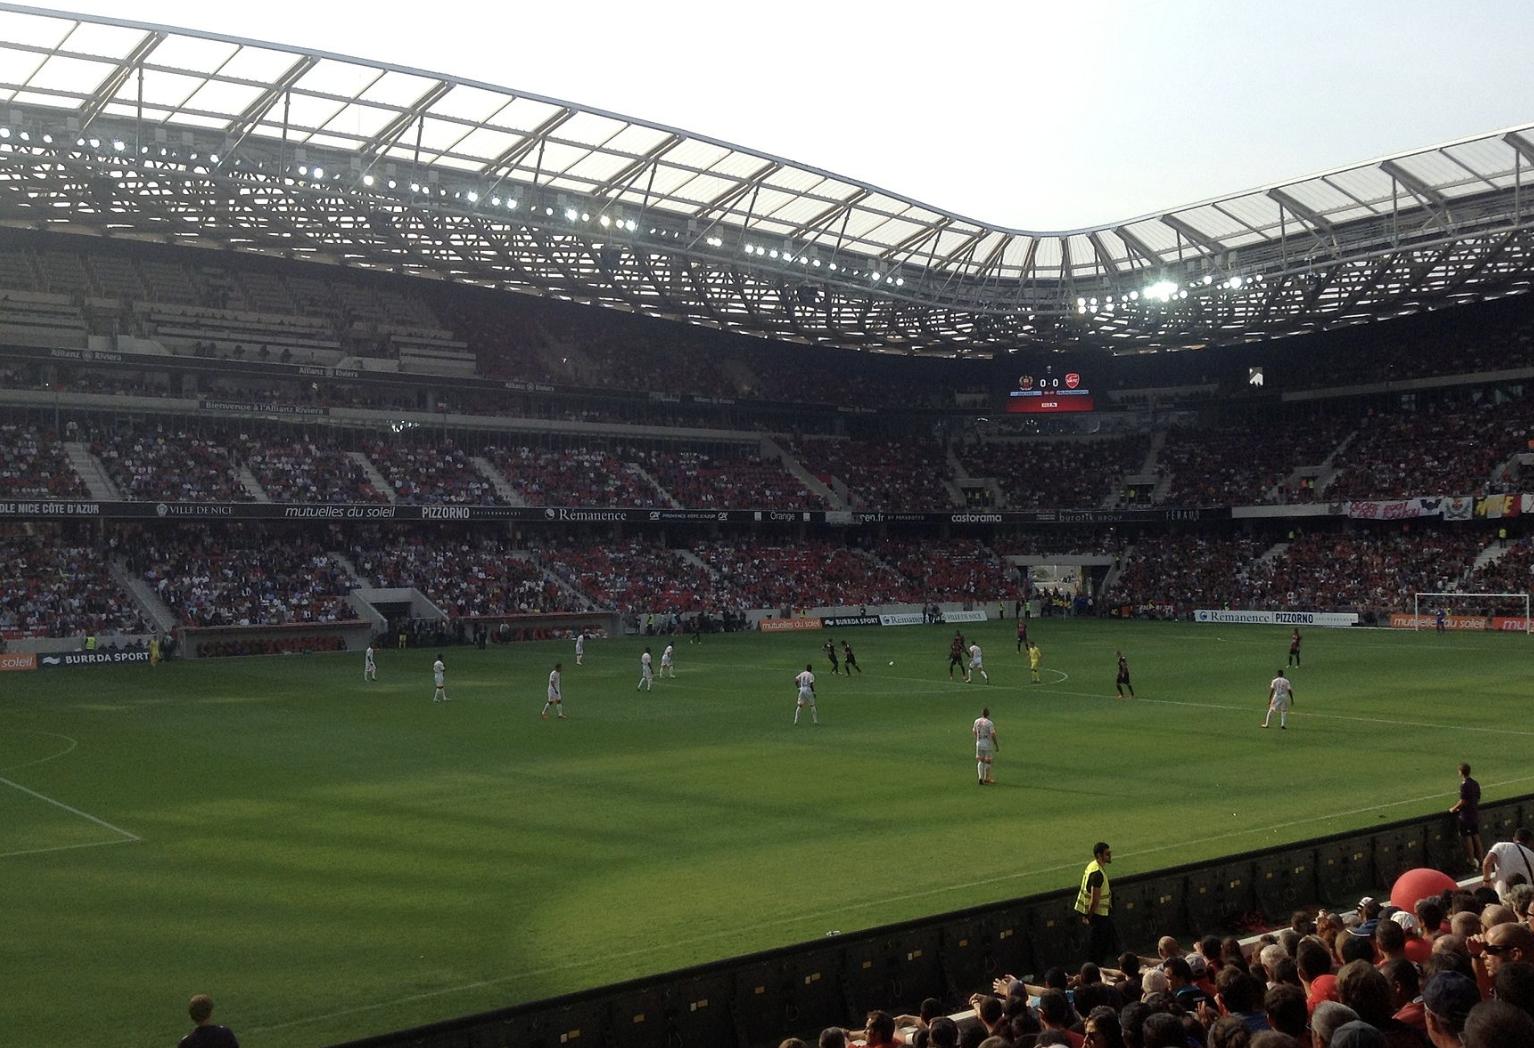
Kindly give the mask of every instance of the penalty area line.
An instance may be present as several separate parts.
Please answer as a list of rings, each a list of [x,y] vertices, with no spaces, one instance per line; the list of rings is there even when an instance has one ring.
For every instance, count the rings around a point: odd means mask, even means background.
[[[7,778],[0,777],[0,783],[11,787],[19,791],[88,821],[112,832],[131,842],[142,842],[141,837],[70,805],[47,796]]]

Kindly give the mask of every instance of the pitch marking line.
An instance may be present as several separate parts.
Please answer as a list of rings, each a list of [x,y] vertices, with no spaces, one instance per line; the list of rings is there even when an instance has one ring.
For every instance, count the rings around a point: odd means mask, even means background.
[[[116,834],[128,842],[142,842],[141,837],[81,810],[42,794],[7,778],[0,777],[0,784],[6,785],[35,798],[95,824]],[[121,843],[116,841],[107,843]]]
[[[737,935],[746,929],[734,929],[660,944],[654,943],[632,950],[603,953],[600,958],[570,962],[408,995],[399,998],[251,1028],[262,1032],[279,1030],[359,1013],[379,1010],[573,969],[594,966],[602,962],[652,954],[659,945],[668,948],[687,947]],[[840,918],[853,911],[962,891],[1028,878],[1079,869],[1078,859],[1067,863],[853,903],[837,909],[819,911],[752,923],[753,929]],[[1248,827],[1184,841],[1125,851],[1123,856],[1142,856],[1188,848],[1232,838],[1271,832],[1450,797],[1458,794],[1442,792],[1262,826]],[[1534,781],[1534,774],[1487,784],[1491,789]]]
[[[74,751],[79,745],[78,740],[63,734],[31,729],[0,729],[0,732],[21,733],[37,735],[65,740],[69,744],[62,749],[46,756],[18,764],[0,768],[0,772],[9,772],[41,764],[64,756]]]

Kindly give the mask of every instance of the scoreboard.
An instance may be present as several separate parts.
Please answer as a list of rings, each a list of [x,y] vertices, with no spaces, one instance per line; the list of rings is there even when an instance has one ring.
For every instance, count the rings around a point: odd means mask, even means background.
[[[1096,409],[1094,397],[1086,380],[1080,372],[1072,370],[1057,375],[1052,368],[1046,368],[1041,375],[1024,374],[1019,378],[1016,387],[1009,391],[1006,409],[1008,413],[1042,414],[1076,412],[1090,412]]]

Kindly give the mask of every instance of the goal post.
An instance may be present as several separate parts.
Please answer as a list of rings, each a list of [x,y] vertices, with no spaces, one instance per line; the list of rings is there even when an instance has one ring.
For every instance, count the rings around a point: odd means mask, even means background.
[[[1438,612],[1442,609],[1454,629],[1480,629],[1513,632],[1534,633],[1534,623],[1531,619],[1531,595],[1527,592],[1458,592],[1417,592],[1413,594],[1412,627],[1414,631],[1435,627]],[[1465,623],[1477,619],[1482,621],[1479,626]]]

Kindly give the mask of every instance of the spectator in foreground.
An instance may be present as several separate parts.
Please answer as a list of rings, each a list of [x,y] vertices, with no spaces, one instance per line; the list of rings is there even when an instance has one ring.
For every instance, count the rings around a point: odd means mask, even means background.
[[[229,1028],[212,1022],[214,1003],[210,996],[199,993],[190,999],[188,1007],[189,1015],[196,1027],[178,1042],[178,1048],[239,1048],[238,1040]]]
[[[1480,1001],[1479,991],[1473,979],[1456,971],[1443,971],[1432,976],[1427,983],[1424,994],[1428,1035],[1433,1044],[1439,1048],[1455,1048],[1462,1044],[1462,1033],[1470,1012]]]

